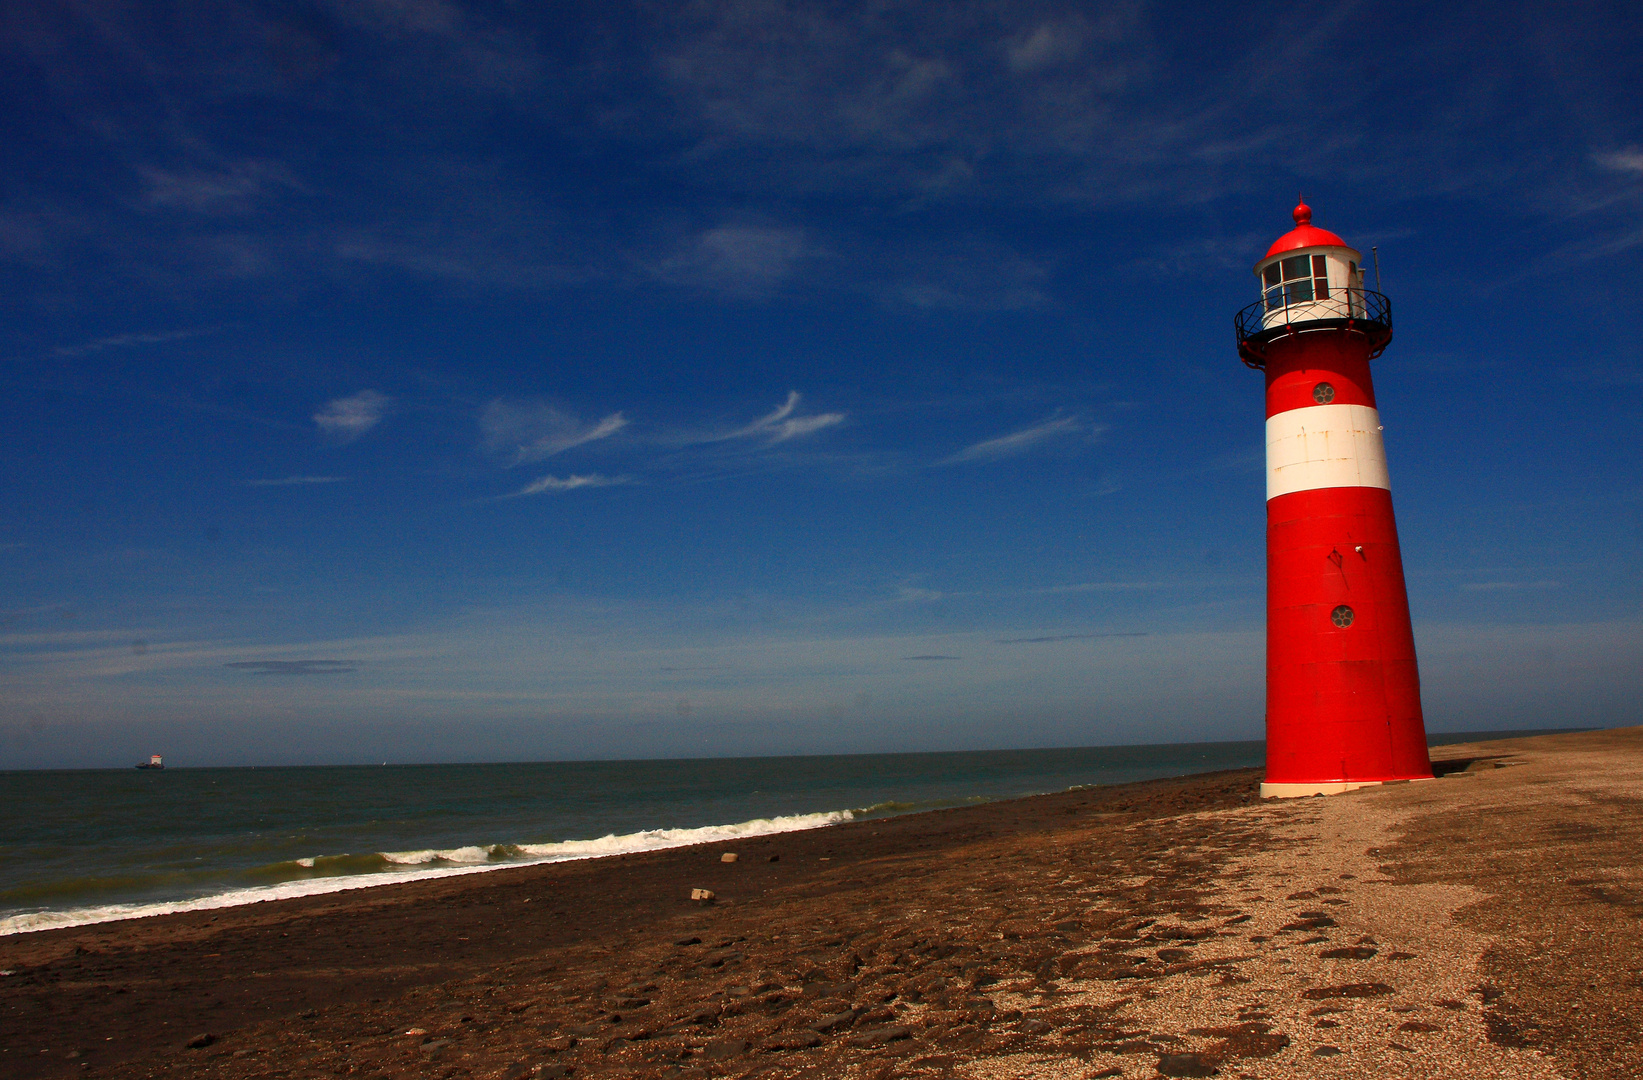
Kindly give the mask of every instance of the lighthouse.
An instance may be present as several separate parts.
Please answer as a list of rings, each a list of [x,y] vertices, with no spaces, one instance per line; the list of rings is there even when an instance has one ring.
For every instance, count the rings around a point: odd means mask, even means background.
[[[1267,493],[1267,665],[1265,798],[1331,794],[1390,781],[1431,778],[1416,655],[1371,364],[1392,340],[1390,299],[1365,287],[1360,254],[1333,233],[1312,225],[1310,208],[1303,203],[1294,209],[1295,229],[1281,236],[1254,267],[1261,297],[1234,318],[1239,356],[1246,365],[1265,374]]]

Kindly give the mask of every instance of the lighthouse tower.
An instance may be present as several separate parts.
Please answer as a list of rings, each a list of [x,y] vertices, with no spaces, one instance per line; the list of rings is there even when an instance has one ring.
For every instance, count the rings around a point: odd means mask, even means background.
[[[1393,337],[1390,300],[1365,288],[1360,255],[1335,234],[1311,225],[1311,209],[1303,203],[1294,209],[1295,228],[1278,239],[1254,268],[1262,297],[1235,317],[1239,356],[1247,366],[1265,372],[1267,489],[1267,767],[1261,795],[1281,797],[1336,793],[1379,783],[1432,777],[1421,708],[1417,662],[1380,422],[1369,366]]]

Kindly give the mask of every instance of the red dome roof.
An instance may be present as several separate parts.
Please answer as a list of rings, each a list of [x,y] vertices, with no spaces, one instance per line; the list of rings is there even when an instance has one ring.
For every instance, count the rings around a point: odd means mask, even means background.
[[[1281,253],[1306,248],[1325,246],[1348,247],[1346,243],[1336,234],[1311,225],[1311,208],[1302,202],[1292,211],[1296,228],[1277,239],[1269,249],[1265,257],[1269,258]]]

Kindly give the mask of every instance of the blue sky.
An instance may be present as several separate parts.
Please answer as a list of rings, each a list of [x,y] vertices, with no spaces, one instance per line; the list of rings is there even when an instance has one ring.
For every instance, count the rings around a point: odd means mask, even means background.
[[[1260,737],[1264,548],[1261,381],[1236,358],[1230,317],[1256,294],[1250,271],[1304,192],[1320,225],[1379,255],[1398,335],[1376,371],[1432,730],[1633,723],[1642,697],[1643,423],[1643,22],[1629,6],[944,3],[461,4],[436,0],[343,3],[38,3],[8,6],[0,24],[0,270],[5,316],[0,328],[0,767],[124,765],[154,750],[181,764],[522,759],[982,748]]]

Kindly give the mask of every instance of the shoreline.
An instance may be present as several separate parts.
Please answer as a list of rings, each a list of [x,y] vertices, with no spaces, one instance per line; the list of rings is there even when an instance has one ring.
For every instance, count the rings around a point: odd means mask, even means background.
[[[591,858],[603,858],[752,836],[824,827],[855,821],[1002,802],[1093,787],[1123,786],[1127,781],[1074,784],[1046,791],[935,800],[933,804],[879,803],[865,806],[764,816],[730,823],[673,827],[665,826],[564,841],[523,843],[489,842],[459,849],[329,853],[259,866],[223,869],[222,882],[196,894],[142,899],[117,899],[0,911],[0,937],[195,911],[215,911],[267,902]],[[1434,733],[1433,747],[1475,736],[1565,734],[1569,731]],[[292,868],[314,871],[316,862],[330,864],[378,859],[384,864],[374,869],[307,873]],[[610,765],[620,762],[477,763],[456,768]],[[201,767],[211,771],[278,768],[375,771],[379,766]],[[266,875],[285,867],[289,876],[265,883],[249,884],[232,882],[232,876]],[[1253,743],[1179,744],[1180,749],[1254,745]],[[1117,751],[1158,748],[1151,745],[1071,748]],[[912,756],[974,756],[972,750]],[[905,758],[905,754],[863,754],[860,758]],[[414,764],[397,767],[441,769],[447,766]],[[1152,778],[1183,778],[1200,773],[1186,772]],[[506,849],[514,855],[496,858],[495,851]],[[1043,752],[1032,748],[1014,753],[1032,754]],[[776,761],[807,760],[784,756]],[[738,757],[735,762],[765,761]]]
[[[969,1078],[1194,1075],[1384,1075],[1387,1068],[1438,1075],[1636,1076],[1643,1059],[1613,1028],[1643,1008],[1643,991],[1627,982],[1643,954],[1637,863],[1627,830],[1643,822],[1643,729],[1441,746],[1433,757],[1459,764],[1438,781],[1279,804],[1255,798],[1258,769],[1146,781],[645,853],[501,869],[482,874],[0,938],[0,1060],[10,1077],[364,1075],[477,1077],[958,1076]],[[1519,943],[1531,927],[1573,939],[1528,961]],[[712,888],[720,902],[694,906],[689,889]],[[1578,1025],[1557,1020],[1568,1001],[1584,1009]]]
[[[546,846],[588,850],[612,841],[632,841],[632,846],[621,850],[539,856],[468,864],[456,863],[422,869],[382,870],[365,873],[304,876],[273,884],[229,889],[192,898],[97,905],[17,913],[0,917],[0,939],[17,935],[200,911],[215,911],[314,896],[593,859],[597,859],[828,827],[853,821],[862,811],[843,810],[684,829],[661,829],[632,834],[561,842]],[[660,842],[644,842],[647,837],[661,837]]]

